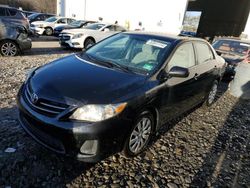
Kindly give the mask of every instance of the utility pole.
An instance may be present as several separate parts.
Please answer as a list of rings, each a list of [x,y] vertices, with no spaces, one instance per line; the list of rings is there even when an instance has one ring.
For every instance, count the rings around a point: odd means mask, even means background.
[[[86,8],[87,4],[87,0],[84,0],[84,20],[86,20],[86,14],[87,6]]]

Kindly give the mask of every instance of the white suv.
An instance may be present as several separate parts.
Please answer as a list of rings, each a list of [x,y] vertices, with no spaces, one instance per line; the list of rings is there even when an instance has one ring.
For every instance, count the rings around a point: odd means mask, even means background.
[[[64,30],[62,32],[59,36],[59,41],[61,46],[63,47],[78,48],[80,49],[87,48],[103,39],[120,32],[126,31],[126,29],[116,24],[95,23],[88,26],[82,29],[78,29]]]
[[[76,20],[71,18],[57,17],[51,17],[43,21],[36,21],[31,24],[30,28],[33,32],[38,34],[40,35],[45,34],[49,36],[53,34],[54,30],[55,27],[60,26],[66,25],[71,23],[72,22]]]

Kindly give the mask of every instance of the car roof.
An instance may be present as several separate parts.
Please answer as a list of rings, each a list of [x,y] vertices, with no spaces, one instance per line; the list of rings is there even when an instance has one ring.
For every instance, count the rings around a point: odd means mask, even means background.
[[[137,35],[151,36],[154,37],[160,37],[166,40],[171,41],[200,41],[208,43],[207,42],[207,41],[203,39],[199,38],[191,37],[180,36],[166,33],[158,32],[153,32],[137,31],[129,31],[127,32],[123,32],[125,33]]]
[[[223,38],[219,38],[215,39],[215,41],[222,40],[233,41],[238,42],[242,42],[250,44],[250,40],[238,38],[233,38],[225,37],[221,37]]]

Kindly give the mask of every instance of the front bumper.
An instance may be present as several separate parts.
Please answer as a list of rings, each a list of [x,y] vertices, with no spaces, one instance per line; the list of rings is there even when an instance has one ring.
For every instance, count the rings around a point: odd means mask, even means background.
[[[56,117],[48,117],[40,113],[35,110],[25,101],[23,93],[24,87],[22,87],[19,92],[17,98],[17,102],[19,110],[19,119],[21,125],[27,133],[33,137],[36,141],[52,151],[70,156],[82,161],[87,162],[96,162],[101,160],[122,150],[127,136],[132,124],[131,120],[124,119],[120,117],[116,117],[111,119],[100,122],[94,123],[90,123],[71,121],[65,121],[61,120]],[[95,154],[91,154],[83,153],[80,150],[84,143],[91,140],[95,140],[97,143],[97,148]]]
[[[41,35],[44,33],[45,29],[44,28],[34,27],[30,27],[30,30],[34,33]]]
[[[61,46],[62,47],[67,47],[79,49],[83,49],[83,42],[80,40],[78,39],[80,38],[76,39],[72,39],[71,36],[67,36],[67,38],[64,36],[59,36],[59,43]]]
[[[61,35],[61,30],[54,30],[54,34],[53,32],[54,36],[59,37],[60,33]]]

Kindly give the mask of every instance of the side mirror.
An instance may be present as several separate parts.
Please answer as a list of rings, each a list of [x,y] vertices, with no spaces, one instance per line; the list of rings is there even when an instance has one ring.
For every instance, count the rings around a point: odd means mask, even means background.
[[[109,32],[111,30],[109,28],[105,28],[104,31],[105,32]]]
[[[189,76],[189,70],[186,68],[181,67],[177,66],[173,66],[175,67],[172,67],[168,73],[168,76],[171,77],[176,77],[185,78]]]

